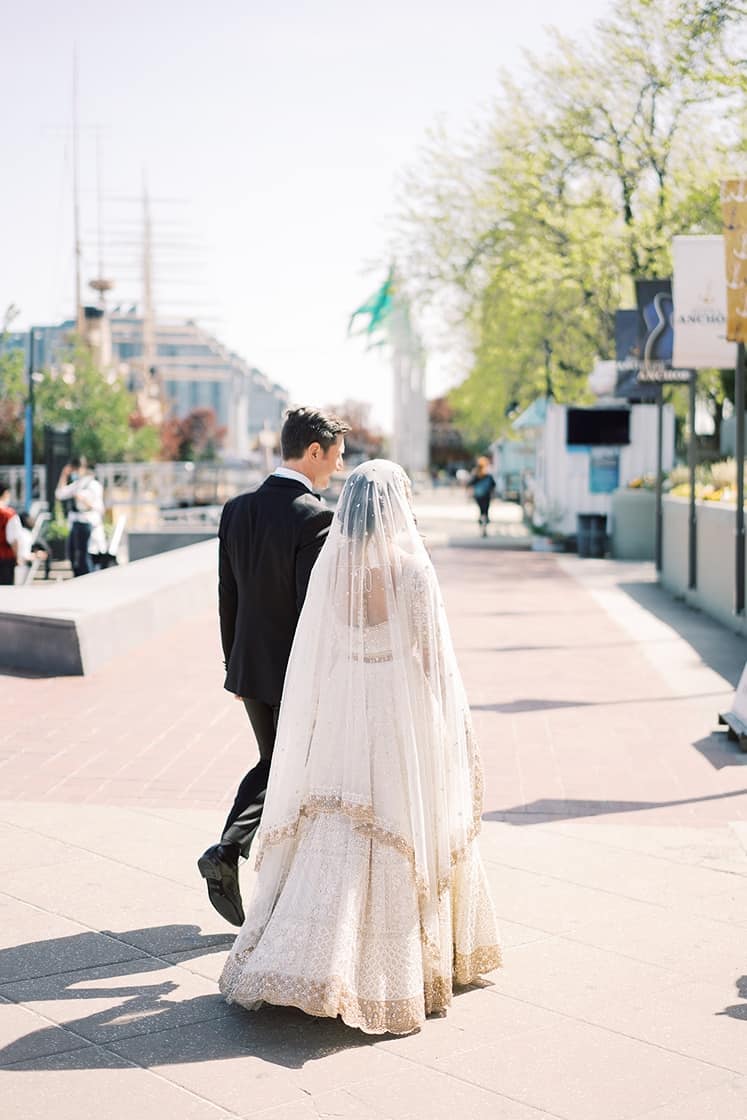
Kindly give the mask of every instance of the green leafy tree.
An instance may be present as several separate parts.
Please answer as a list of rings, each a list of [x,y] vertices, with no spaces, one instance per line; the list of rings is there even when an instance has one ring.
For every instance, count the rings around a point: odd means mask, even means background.
[[[97,462],[151,459],[156,456],[160,443],[158,430],[138,419],[135,399],[116,374],[106,375],[96,367],[89,348],[76,343],[55,368],[43,371],[35,388],[35,417],[38,437],[46,424],[68,424],[72,428],[75,451]]]
[[[23,456],[25,390],[24,359],[23,351],[11,350],[0,354],[0,463],[17,464],[22,462]]]
[[[126,461],[139,462],[147,462],[159,459],[161,446],[160,428],[147,421],[139,411],[135,410],[130,416],[128,422],[129,431],[125,455]]]
[[[522,86],[504,77],[492,119],[458,149],[441,133],[434,136],[419,165],[405,181],[396,254],[413,300],[427,320],[441,319],[435,344],[447,349],[457,335],[470,355],[466,377],[451,396],[460,424],[471,438],[485,439],[507,429],[516,410],[544,391],[562,401],[583,400],[594,359],[614,357],[614,311],[632,304],[634,278],[671,274],[670,239],[678,233],[719,230],[718,169],[745,157],[747,72],[742,5],[722,0],[618,0],[611,18],[599,24],[589,42],[579,44],[556,34],[553,49],[543,58],[528,57],[529,80]],[[717,408],[726,388],[707,378]]]

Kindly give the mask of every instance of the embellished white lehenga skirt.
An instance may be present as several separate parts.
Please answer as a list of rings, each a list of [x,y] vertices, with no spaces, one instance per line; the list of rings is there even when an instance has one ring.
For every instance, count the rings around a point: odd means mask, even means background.
[[[345,769],[344,755],[327,754],[321,769],[314,765],[316,743],[336,734],[334,703],[317,719],[304,780],[294,812],[278,820],[268,793],[271,820],[263,821],[258,857],[259,871],[245,920],[219,980],[225,998],[254,1010],[263,1002],[294,1006],[316,1016],[342,1017],[345,1023],[369,1033],[409,1033],[419,1027],[429,1013],[445,1010],[451,1001],[453,984],[465,985],[501,965],[497,927],[477,842],[481,794],[478,759],[470,803],[462,807],[471,824],[458,850],[444,851],[445,837],[439,834],[438,791],[428,789],[428,766],[418,775],[424,804],[434,812],[411,813],[403,757],[412,741],[382,700],[386,669],[371,672],[377,704],[355,758],[362,756],[369,772],[365,779],[335,780],[335,768]],[[405,821],[420,820],[418,836]],[[350,753],[352,745],[338,742],[337,751]],[[341,791],[355,786],[353,797]]]

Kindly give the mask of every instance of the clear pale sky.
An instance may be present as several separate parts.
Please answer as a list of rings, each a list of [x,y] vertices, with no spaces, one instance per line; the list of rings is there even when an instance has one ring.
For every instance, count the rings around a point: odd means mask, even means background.
[[[144,170],[154,199],[183,199],[182,203],[153,202],[155,238],[195,243],[189,251],[165,247],[155,254],[157,293],[163,314],[192,316],[289,390],[295,401],[322,404],[350,397],[373,402],[376,417],[386,425],[390,416],[391,379],[384,357],[345,337],[349,315],[384,277],[368,267],[385,256],[396,185],[403,168],[415,160],[428,128],[441,119],[455,133],[486,113],[502,67],[520,74],[522,47],[542,51],[548,24],[581,36],[609,9],[608,0],[489,2],[485,0],[385,0],[369,5],[342,0],[286,1],[226,0],[214,6],[192,0],[28,0],[5,11],[0,96],[4,108],[3,173],[0,177],[0,315],[11,302],[22,310],[14,328],[73,316],[72,178],[70,148],[72,57],[76,43],[79,61],[82,224],[85,248],[84,282],[97,272],[96,127],[100,126],[105,229],[109,238],[131,242],[139,207],[125,200],[139,196]],[[134,247],[109,249],[107,270],[118,282],[111,302],[133,303],[138,297]],[[443,391],[451,375],[435,357],[429,375],[429,394]]]

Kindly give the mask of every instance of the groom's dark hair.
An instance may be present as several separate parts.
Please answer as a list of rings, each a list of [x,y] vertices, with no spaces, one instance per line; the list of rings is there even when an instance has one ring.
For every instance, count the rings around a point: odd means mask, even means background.
[[[306,450],[311,444],[318,442],[325,452],[330,448],[341,435],[350,430],[350,425],[336,415],[305,407],[287,411],[280,437],[282,460],[294,460],[302,458]]]

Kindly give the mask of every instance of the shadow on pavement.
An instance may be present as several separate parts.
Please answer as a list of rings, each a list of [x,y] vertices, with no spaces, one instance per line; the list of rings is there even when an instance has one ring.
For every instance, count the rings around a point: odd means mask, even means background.
[[[235,935],[201,936],[198,926],[175,925],[120,932],[90,932],[0,950],[0,1008],[19,1003],[33,1012],[36,1003],[47,1021],[60,1013],[48,1006],[61,1001],[93,1001],[109,1003],[106,1008],[33,1031],[0,1048],[0,1078],[4,1067],[30,1071],[121,1068],[124,1060],[144,1067],[212,1061],[256,1055],[273,1064],[293,1069],[343,1049],[368,1045],[393,1036],[370,1036],[345,1026],[340,1020],[314,1019],[295,1008],[266,1005],[254,1012],[226,1004],[219,992],[175,999],[167,998],[181,985],[169,979],[143,984],[143,973],[165,972],[173,967],[167,956],[177,953],[179,962],[229,949]],[[107,943],[110,951],[120,953],[119,961],[99,963]],[[147,944],[159,946],[165,956],[154,956],[140,949]],[[130,959],[120,959],[130,949]]]
[[[738,1004],[727,1007],[722,1011],[716,1014],[723,1015],[736,1019],[747,1022],[747,1002]],[[743,1000],[747,1000],[747,975],[739,978],[736,983],[738,997]]]
[[[447,547],[461,550],[472,549],[486,551],[492,550],[504,552],[508,551],[519,552],[531,552],[531,540],[526,536],[518,534],[506,534],[498,533],[491,535],[487,538],[457,535],[448,535],[446,541]]]
[[[484,611],[476,610],[471,612],[466,610],[461,612],[462,617],[468,617],[472,615],[482,618],[499,617],[530,617],[565,616],[577,618],[583,615],[599,615],[599,608],[578,609],[574,607],[562,608],[547,608],[542,605],[535,608],[506,609],[495,611]]]
[[[557,799],[539,799],[528,803],[499,810],[490,810],[483,813],[482,819],[488,821],[502,821],[516,825],[524,825],[629,812],[636,812],[695,804],[743,796],[747,795],[747,788],[716,794],[675,800],[644,802],[614,801],[580,801]]]
[[[499,712],[505,714],[517,714],[522,712],[552,710],[556,709],[594,706],[594,702],[588,701],[568,701],[556,699],[526,698],[507,702],[482,704],[470,704],[471,711]]]
[[[696,699],[723,699],[723,692],[710,692],[706,693],[692,693],[686,696],[671,695],[656,697],[638,697],[618,699],[586,700],[567,700],[544,698],[524,698],[506,702],[470,705],[472,711],[499,712],[505,714],[516,714],[525,712],[551,710],[567,708],[604,707],[635,705],[643,706],[647,704],[689,702]]]
[[[561,652],[566,654],[573,650],[574,646],[565,643],[553,645],[532,645],[524,644],[486,647],[473,647],[469,649],[460,646],[460,652],[483,653],[506,653],[525,652],[529,653],[548,652]],[[632,639],[622,641],[585,644],[579,648],[579,652],[585,652],[592,650],[639,646],[640,643]]]
[[[716,621],[680,600],[674,599],[670,593],[656,584],[647,582],[621,582],[618,587],[646,611],[676,631],[696,652],[702,662],[725,679],[735,688],[747,658],[747,642],[743,636],[729,630]]]
[[[706,760],[712,766],[718,770],[728,766],[747,766],[747,755],[739,748],[738,744],[730,740],[726,729],[715,731],[700,740],[695,741],[692,745]]]

